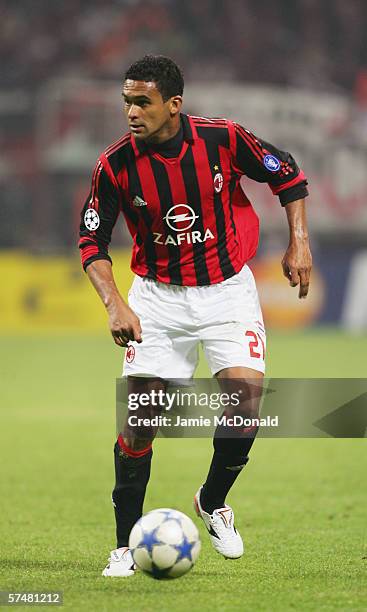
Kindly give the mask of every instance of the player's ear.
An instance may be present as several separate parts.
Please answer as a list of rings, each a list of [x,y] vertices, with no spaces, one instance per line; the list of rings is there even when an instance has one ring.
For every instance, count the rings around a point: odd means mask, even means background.
[[[173,96],[170,100],[170,104],[169,106],[171,115],[173,116],[180,112],[182,105],[182,96],[178,95],[177,96]]]

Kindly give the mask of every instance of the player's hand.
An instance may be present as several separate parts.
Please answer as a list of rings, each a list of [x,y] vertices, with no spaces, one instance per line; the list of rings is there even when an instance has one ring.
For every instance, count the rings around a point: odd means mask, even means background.
[[[127,347],[129,342],[132,341],[142,342],[142,331],[139,319],[132,309],[121,299],[116,299],[108,306],[109,322],[110,330],[115,343],[119,346],[123,347]]]
[[[282,265],[284,275],[289,281],[291,286],[295,287],[299,285],[299,298],[306,298],[309,288],[310,276],[312,265],[312,256],[310,250],[308,239],[301,239],[290,243],[281,263]]]

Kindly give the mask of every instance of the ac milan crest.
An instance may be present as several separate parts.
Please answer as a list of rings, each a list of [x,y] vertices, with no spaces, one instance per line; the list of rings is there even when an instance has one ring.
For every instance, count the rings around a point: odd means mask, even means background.
[[[223,185],[223,176],[221,173],[217,173],[214,177],[214,188],[217,193],[221,192]]]
[[[131,345],[130,344],[127,348],[125,358],[126,356],[126,361],[127,363],[131,363],[134,360],[135,356],[135,348]]]

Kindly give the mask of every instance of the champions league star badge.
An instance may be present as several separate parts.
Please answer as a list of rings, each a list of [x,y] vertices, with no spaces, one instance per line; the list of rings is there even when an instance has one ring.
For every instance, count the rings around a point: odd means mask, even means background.
[[[264,165],[269,171],[273,172],[277,172],[280,168],[280,161],[273,155],[269,154],[265,156],[263,161]]]
[[[87,229],[91,231],[95,231],[99,227],[100,223],[100,219],[98,213],[93,209],[92,208],[88,208],[84,216],[84,222]]]

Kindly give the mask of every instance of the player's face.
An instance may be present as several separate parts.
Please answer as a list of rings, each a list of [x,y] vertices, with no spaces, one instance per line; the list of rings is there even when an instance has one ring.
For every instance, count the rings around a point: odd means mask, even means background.
[[[164,102],[161,94],[157,88],[155,82],[150,82],[138,81],[127,79],[124,84],[123,88],[124,108],[130,130],[136,139],[154,142],[162,142],[171,136],[170,132],[176,116],[180,109],[182,100],[180,96],[173,97]]]

